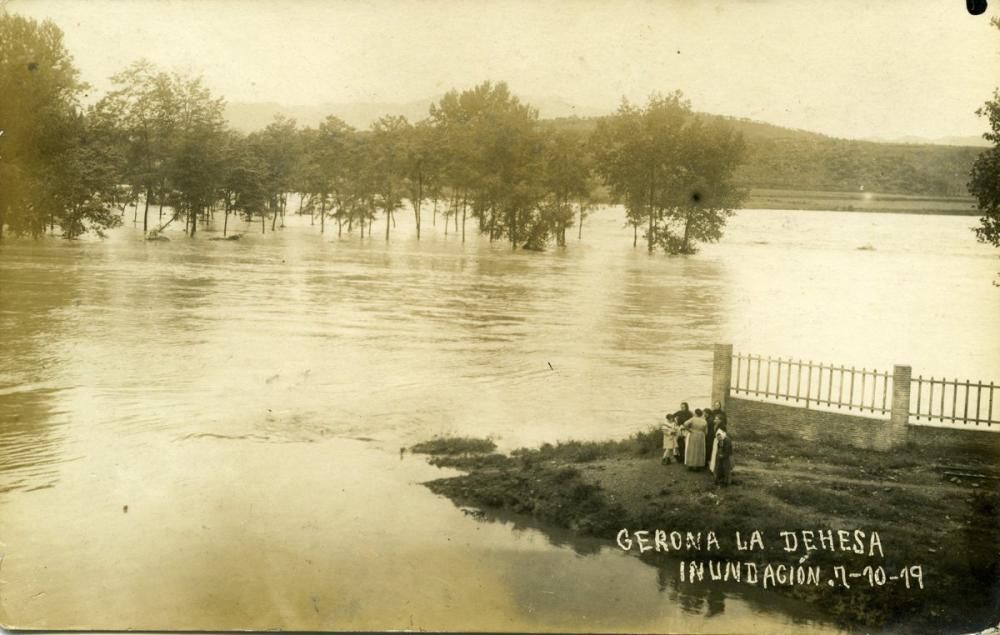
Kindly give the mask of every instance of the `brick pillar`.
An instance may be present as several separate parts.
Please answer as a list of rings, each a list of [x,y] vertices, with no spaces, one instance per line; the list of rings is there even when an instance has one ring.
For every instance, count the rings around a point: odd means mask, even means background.
[[[890,422],[894,425],[905,426],[908,422],[909,409],[910,405],[911,373],[912,370],[910,366],[906,366],[894,365],[893,380],[892,402],[890,418]]]
[[[716,401],[720,401],[725,410],[730,393],[732,369],[732,358],[733,346],[730,344],[717,344],[714,346],[713,365],[713,373],[711,398],[713,405]]]

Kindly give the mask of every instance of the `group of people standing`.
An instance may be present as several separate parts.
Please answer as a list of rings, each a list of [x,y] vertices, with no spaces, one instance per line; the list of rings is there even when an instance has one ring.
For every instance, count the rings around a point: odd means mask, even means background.
[[[711,409],[697,409],[691,412],[687,402],[682,402],[678,412],[666,415],[666,423],[662,426],[664,451],[661,463],[668,464],[675,460],[679,463],[683,463],[689,470],[699,471],[707,467],[715,476],[715,483],[719,485],[729,485],[731,481],[733,461],[733,442],[727,431],[727,418],[720,402],[715,402]]]

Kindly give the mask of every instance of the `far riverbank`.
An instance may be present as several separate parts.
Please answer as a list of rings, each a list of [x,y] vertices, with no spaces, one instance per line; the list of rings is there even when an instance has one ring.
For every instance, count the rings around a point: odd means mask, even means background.
[[[980,215],[976,208],[975,199],[971,197],[943,197],[866,192],[862,190],[846,192],[829,191],[770,189],[753,188],[742,206],[747,209],[834,211],[976,216]]]
[[[426,454],[434,465],[460,469],[466,474],[427,482],[427,487],[459,504],[529,515],[545,523],[609,541],[609,545],[628,549],[652,565],[689,570],[691,560],[706,563],[706,577],[723,562],[759,568],[758,586],[768,564],[782,574],[769,582],[774,591],[814,603],[819,613],[850,629],[947,633],[975,632],[996,623],[1000,608],[997,584],[1000,496],[996,489],[995,452],[964,449],[960,452],[913,444],[893,452],[859,450],[844,446],[811,444],[792,437],[757,434],[748,421],[737,429],[735,483],[727,488],[715,489],[709,474],[659,462],[660,434],[654,430],[619,441],[561,443],[499,454],[489,439],[441,438],[414,446],[413,451]],[[832,538],[802,561],[806,547],[787,554],[779,532],[803,530]],[[821,570],[819,583],[782,583],[805,562],[805,571]],[[684,543],[689,532],[701,532],[700,547],[678,546],[669,539],[672,532]],[[862,574],[832,586],[837,565]],[[767,549],[746,549],[753,530],[761,531]],[[648,531],[648,542],[641,555],[635,531]],[[855,553],[856,529],[864,532],[862,553]],[[917,564],[923,579],[902,581]],[[706,546],[708,530],[719,538],[715,549]],[[984,475],[988,478],[948,476],[945,472]],[[880,546],[872,550],[870,540],[876,533]],[[846,551],[836,540],[849,535]],[[742,535],[743,548],[733,539],[737,531]],[[661,543],[656,544],[656,530],[663,530]],[[862,571],[875,572],[874,582]],[[888,577],[879,584],[879,570]]]

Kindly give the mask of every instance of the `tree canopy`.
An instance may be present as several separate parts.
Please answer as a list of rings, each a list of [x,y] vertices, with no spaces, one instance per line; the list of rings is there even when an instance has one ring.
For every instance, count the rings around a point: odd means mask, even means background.
[[[1000,89],[995,89],[991,100],[978,110],[977,114],[987,118],[990,129],[982,137],[993,143],[993,147],[982,152],[973,164],[968,190],[977,198],[977,208],[982,214],[979,227],[975,229],[977,238],[982,242],[1000,247]],[[1000,30],[1000,18],[993,18],[991,24]]]
[[[648,251],[652,252],[657,245],[672,254],[690,254],[696,250],[695,241],[711,242],[719,239],[726,220],[739,205],[744,195],[733,183],[734,172],[742,158],[745,147],[741,136],[726,123],[718,120],[707,123],[694,113],[679,91],[666,96],[652,96],[644,109],[624,101],[616,114],[599,122],[592,140],[598,172],[610,188],[614,199],[625,205],[629,222],[636,230],[643,224]]]
[[[450,226],[466,241],[468,222],[491,241],[508,241],[512,248],[541,249],[551,242],[564,247],[568,229],[579,224],[578,238],[601,181],[625,207],[636,230],[643,223],[650,252],[656,244],[670,253],[693,253],[697,242],[716,240],[741,195],[731,179],[744,151],[741,138],[728,123],[696,117],[679,93],[653,97],[644,109],[626,103],[592,132],[541,123],[537,110],[514,95],[506,83],[485,82],[464,91],[452,90],[430,106],[427,119],[413,123],[400,116],[383,116],[366,130],[356,130],[333,116],[311,128],[279,115],[263,129],[245,135],[226,127],[223,100],[211,94],[200,78],[166,72],[142,59],[111,77],[111,90],[86,111],[77,102],[83,89],[57,26],[6,14],[0,15],[0,126],[0,229],[35,237],[58,226],[67,238],[121,224],[127,206],[134,207],[133,220],[151,237],[179,218],[191,236],[221,208],[225,234],[231,213],[259,220],[262,233],[284,221],[289,194],[297,194],[299,213],[308,213],[324,233],[328,219],[336,222],[338,235],[358,229],[370,238],[376,218],[384,221],[384,240],[390,240],[399,212],[412,208],[419,240],[425,200],[444,213],[446,234]],[[159,227],[150,225],[150,205],[158,205]]]
[[[78,99],[85,88],[62,41],[62,32],[50,21],[41,22],[7,13],[0,14],[0,115],[0,237],[5,227],[15,234],[40,235],[49,227],[59,225],[67,237],[76,236],[90,228],[100,231],[117,224],[117,218],[108,212],[106,202],[114,183],[106,169],[112,158],[100,145],[100,132],[80,114]]]

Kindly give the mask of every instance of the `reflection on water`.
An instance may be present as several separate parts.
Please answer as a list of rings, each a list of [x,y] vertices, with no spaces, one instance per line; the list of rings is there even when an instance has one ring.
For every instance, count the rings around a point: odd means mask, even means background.
[[[59,442],[64,437],[61,427],[66,421],[66,413],[57,405],[60,392],[72,388],[54,378],[60,373],[60,357],[51,340],[51,333],[65,328],[66,308],[77,304],[78,277],[74,267],[65,267],[63,259],[43,249],[29,249],[31,256],[17,276],[9,275],[8,267],[0,266],[0,339],[3,343],[3,361],[0,368],[0,492],[16,488],[31,490],[52,487],[57,470],[54,464],[73,458],[63,454]]]
[[[650,257],[624,234],[620,210],[604,210],[587,223],[582,242],[544,253],[524,253],[427,229],[419,243],[403,217],[391,241],[325,236],[293,217],[285,231],[216,242],[173,235],[171,243],[147,243],[130,227],[103,241],[6,241],[0,248],[0,533],[3,552],[0,619],[18,626],[184,628],[404,628],[510,630],[712,631],[784,628],[803,619],[802,607],[744,588],[696,588],[624,554],[512,520],[481,523],[418,484],[442,474],[416,457],[397,458],[399,448],[436,434],[493,435],[503,449],[561,439],[621,437],[656,423],[680,401],[708,402],[711,344],[728,340],[742,350],[873,366],[912,363],[915,373],[1000,378],[1000,342],[993,332],[1000,296],[990,284],[998,263],[992,251],[973,242],[969,218],[823,213],[746,211],[734,218],[724,241],[691,258]]]

